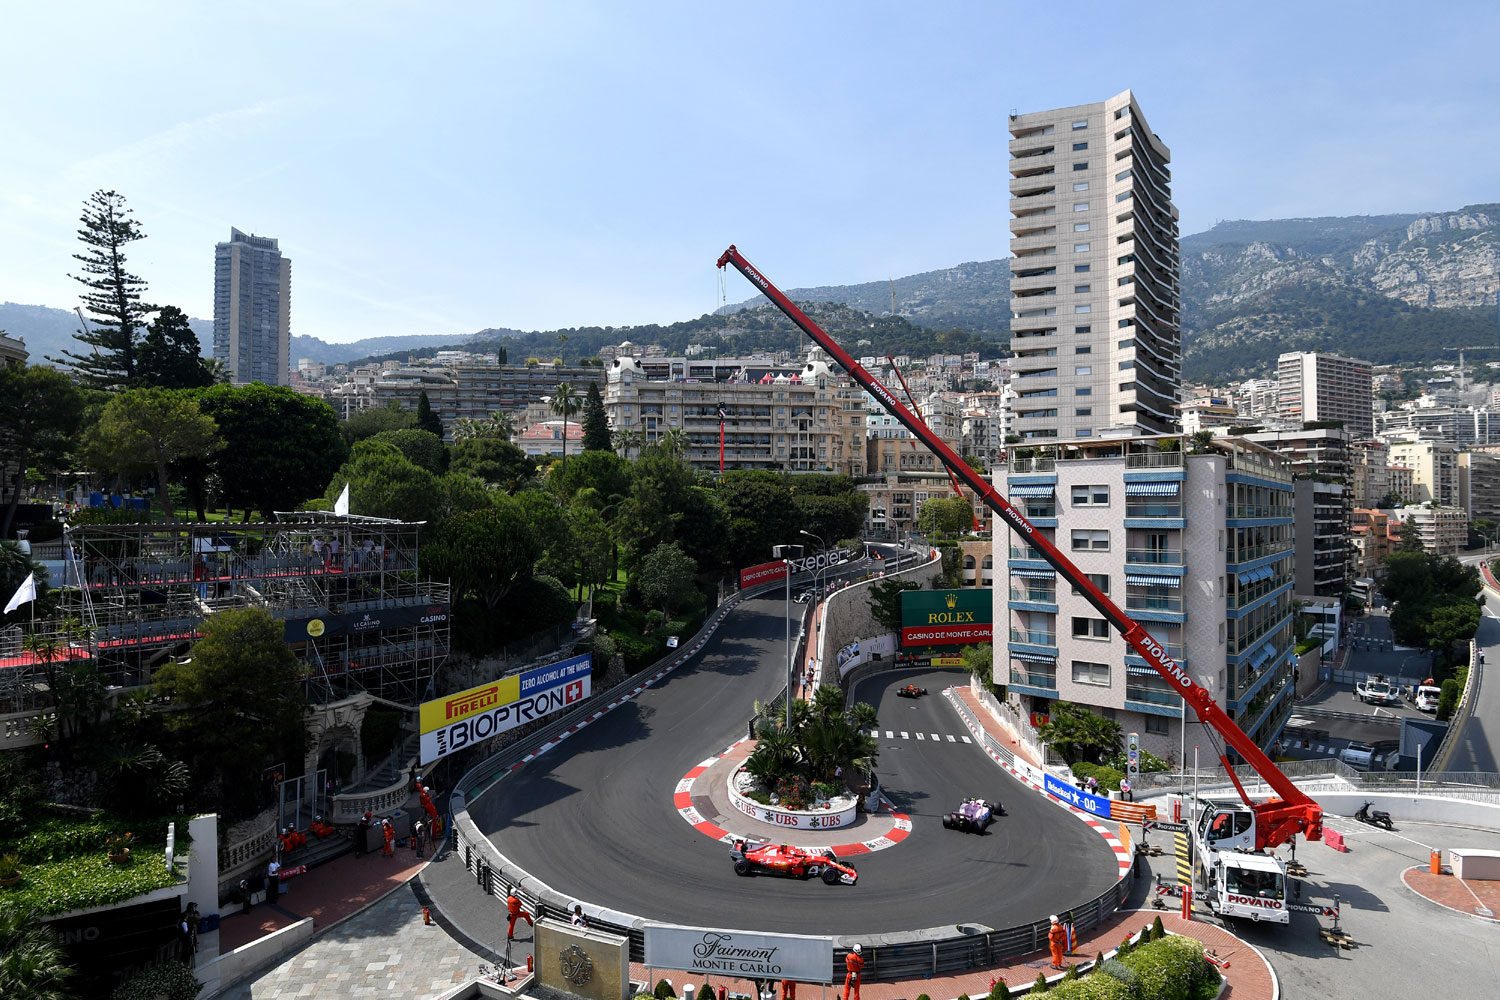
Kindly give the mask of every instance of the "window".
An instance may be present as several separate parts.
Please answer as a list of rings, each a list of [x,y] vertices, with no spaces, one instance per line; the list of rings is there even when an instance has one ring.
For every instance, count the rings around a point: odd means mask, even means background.
[[[1092,269],[1090,264],[1074,265],[1074,273],[1083,273],[1088,272]]]
[[[1092,392],[1092,387],[1079,387],[1075,389],[1075,396],[1089,396]]]
[[[1072,661],[1072,673],[1074,682],[1080,684],[1108,687],[1110,683],[1110,669],[1108,664],[1103,663],[1079,661]]]
[[[1081,202],[1079,203],[1073,203],[1072,209],[1074,212],[1087,211],[1090,206],[1090,202]]]
[[[1083,222],[1074,224],[1074,231],[1079,232],[1088,231],[1091,225],[1087,222]]]
[[[1132,192],[1126,191],[1117,195],[1115,199],[1116,203],[1122,202],[1132,197]]]
[[[1074,290],[1074,294],[1087,293],[1091,291],[1091,285],[1084,284],[1082,285],[1075,285]]]
[[[1075,347],[1075,355],[1080,355],[1091,354],[1091,345],[1080,345]]]
[[[1073,151],[1087,150],[1088,146],[1087,140],[1082,142],[1076,142],[1072,144]]]
[[[1078,182],[1073,184],[1073,190],[1076,192],[1085,191],[1089,190],[1089,182]]]
[[[1144,729],[1147,734],[1164,736],[1168,735],[1169,723],[1167,718],[1147,713],[1144,717]]]
[[[1122,181],[1130,177],[1132,173],[1131,169],[1127,168],[1127,169],[1115,175],[1115,181]]]
[[[1218,641],[1220,645],[1224,645],[1226,641],[1226,624],[1221,622],[1218,627]]]
[[[1109,547],[1109,531],[1105,529],[1074,529],[1071,533],[1071,543],[1073,551],[1107,551]]]
[[[1133,339],[1126,339],[1117,342],[1117,348],[1124,349],[1128,349],[1133,347],[1135,343]]]
[[[1074,376],[1085,376],[1093,374],[1091,366],[1076,366],[1074,372]]]
[[[1073,249],[1075,253],[1091,251],[1091,243],[1079,243],[1074,245]]]
[[[1109,489],[1107,485],[1082,485],[1071,487],[1072,502],[1073,506],[1103,506],[1109,504]]]
[[[1093,573],[1089,573],[1084,575],[1101,593],[1108,595],[1110,591],[1110,578],[1108,574]],[[1075,584],[1071,589],[1074,596],[1081,596],[1082,592]]]
[[[1075,305],[1075,314],[1087,313],[1091,312],[1091,304],[1081,304],[1079,305]]]
[[[1117,328],[1127,328],[1134,325],[1134,319],[1123,319],[1117,322]]]
[[[1092,428],[1082,428],[1075,431],[1075,437],[1087,437],[1092,436]]]
[[[1073,121],[1071,126],[1072,130],[1082,130],[1087,128],[1088,124],[1086,119],[1082,120]]]
[[[1109,639],[1109,625],[1104,619],[1075,616],[1072,619],[1072,634],[1074,638]]]
[[[1118,362],[1118,370],[1129,370],[1135,368],[1135,362],[1132,360]]]
[[[1079,325],[1074,328],[1074,334],[1086,334],[1091,333],[1091,325]]]
[[[1082,162],[1080,163],[1075,163],[1071,166],[1074,171],[1082,171],[1088,169],[1088,162]]]

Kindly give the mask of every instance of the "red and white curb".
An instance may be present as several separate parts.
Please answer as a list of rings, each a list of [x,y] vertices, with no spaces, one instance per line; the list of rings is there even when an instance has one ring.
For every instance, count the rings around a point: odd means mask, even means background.
[[[712,637],[724,619],[740,603],[747,598],[740,594],[723,603],[715,613],[709,629],[701,634],[695,643],[680,652],[678,656],[661,669],[634,688],[527,755],[510,768],[511,772],[540,757],[570,737],[616,708],[630,701],[646,689],[694,657]]]
[[[697,831],[713,839],[727,844],[745,838],[728,832],[702,816],[691,804],[691,791],[698,778],[725,756],[749,740],[741,739],[718,754],[701,762],[687,772],[677,784],[674,791],[674,805],[681,817]],[[883,835],[866,841],[829,847],[794,845],[811,852],[831,851],[838,857],[866,854],[892,847],[904,840],[912,830],[910,818],[905,814],[891,810],[890,815],[894,825]],[[882,796],[888,807],[892,804]]]
[[[955,689],[950,687],[944,691],[944,695],[955,708],[965,725],[976,738],[976,742],[992,760],[1024,784],[1054,804],[1073,813],[1100,834],[1115,853],[1119,869],[1119,877],[1123,878],[1130,874],[1132,867],[1132,859],[1127,849],[1115,833],[1102,822],[1085,810],[1064,802],[1049,794],[1027,775],[1008,764],[987,745],[983,728],[970,720],[969,712],[964,711]]]

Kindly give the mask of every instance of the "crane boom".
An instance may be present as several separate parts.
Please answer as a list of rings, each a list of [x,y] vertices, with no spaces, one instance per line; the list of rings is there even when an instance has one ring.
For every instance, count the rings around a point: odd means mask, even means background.
[[[1240,795],[1255,816],[1257,849],[1280,846],[1300,832],[1310,840],[1321,839],[1322,808],[1284,775],[1254,741],[1245,734],[1202,686],[1198,685],[1143,626],[1128,616],[996,490],[878,381],[731,245],[718,259],[717,266],[733,265],[795,324],[838,362],[851,376],[947,466],[951,474],[959,478],[1075,588],[1170,685],[1191,706],[1201,722],[1213,728],[1280,797],[1259,804],[1250,801],[1226,757],[1223,762]]]

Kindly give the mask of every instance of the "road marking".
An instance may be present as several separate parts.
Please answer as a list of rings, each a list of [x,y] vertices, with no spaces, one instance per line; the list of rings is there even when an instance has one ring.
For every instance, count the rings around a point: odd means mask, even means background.
[[[899,736],[903,739],[908,739],[909,737],[907,731],[902,731]]]
[[[955,736],[951,734],[947,734],[947,738],[949,742],[958,742]]]
[[[893,739],[894,735],[893,731],[888,730],[885,734],[887,739]]]
[[[916,733],[916,738],[920,741],[925,739],[924,734],[920,732]],[[903,732],[903,738],[905,735]]]
[[[972,744],[973,741],[969,738],[971,737],[965,735],[961,737],[962,742],[966,744]]]
[[[931,734],[932,741],[936,742],[940,742],[940,734]]]

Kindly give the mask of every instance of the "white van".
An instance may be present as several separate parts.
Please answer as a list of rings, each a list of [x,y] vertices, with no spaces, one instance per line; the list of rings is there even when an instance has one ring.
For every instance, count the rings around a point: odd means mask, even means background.
[[[1428,713],[1436,713],[1441,692],[1440,687],[1423,685],[1417,688],[1414,700],[1415,707],[1420,711]]]

